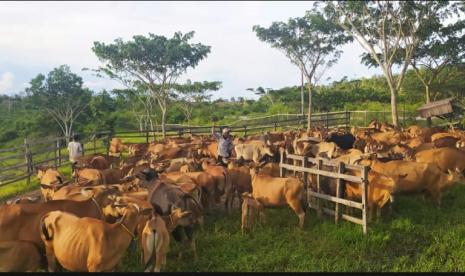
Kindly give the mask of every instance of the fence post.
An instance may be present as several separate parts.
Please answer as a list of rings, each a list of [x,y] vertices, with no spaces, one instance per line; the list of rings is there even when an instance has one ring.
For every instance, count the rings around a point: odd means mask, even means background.
[[[337,181],[337,187],[336,196],[337,198],[341,198],[343,193],[344,187],[344,180],[340,178],[338,178]],[[336,202],[335,207],[335,223],[337,224],[339,220],[340,216],[340,204]],[[339,174],[343,174],[345,171],[345,165],[343,162],[339,162],[338,171]]]
[[[307,191],[308,183],[308,172],[304,172],[303,174],[303,178],[304,186],[305,191]],[[302,163],[302,166],[305,168],[309,167],[308,166],[308,158],[306,157],[304,157],[304,159]]]
[[[367,166],[363,166],[362,171],[362,184],[361,182],[362,188],[362,200],[363,208],[362,212],[363,228],[363,233],[367,235],[367,218],[368,208],[367,204],[368,194],[368,172],[369,168]]]
[[[282,153],[280,157],[280,177],[284,177],[284,168],[282,166],[284,163],[285,155],[285,151],[282,151]]]
[[[27,138],[25,138],[24,141],[25,154],[25,158],[27,169],[27,176],[28,174],[27,183],[28,187],[30,185],[30,181],[32,170],[33,170],[32,165],[32,158],[28,142]]]
[[[364,126],[367,126],[367,110],[365,110],[364,117]]]
[[[248,136],[247,135],[247,127],[248,126],[244,125],[244,137]]]
[[[277,123],[275,120],[274,125],[274,131],[277,131]]]
[[[147,128],[146,131],[146,143],[149,143],[149,133]]]
[[[318,218],[321,218],[322,216],[322,206],[320,198],[317,198],[317,214]],[[320,194],[320,188],[321,176],[318,172],[317,177],[317,193]],[[323,164],[323,160],[320,158],[318,158],[317,161],[317,168],[318,170],[322,170]]]

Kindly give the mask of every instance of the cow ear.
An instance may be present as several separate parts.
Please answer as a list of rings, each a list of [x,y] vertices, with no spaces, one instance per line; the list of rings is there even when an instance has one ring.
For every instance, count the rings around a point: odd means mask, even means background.
[[[152,212],[152,208],[145,208],[141,210],[140,213],[141,215],[146,216],[150,215]]]

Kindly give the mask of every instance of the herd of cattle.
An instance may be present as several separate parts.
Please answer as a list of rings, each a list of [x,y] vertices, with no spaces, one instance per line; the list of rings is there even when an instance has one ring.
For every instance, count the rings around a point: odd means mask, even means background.
[[[165,265],[171,237],[183,245],[178,257],[188,250],[192,250],[193,256],[197,260],[195,232],[204,225],[204,214],[215,208],[233,209],[236,198],[242,210],[242,232],[250,228],[255,213],[264,218],[264,208],[288,206],[298,215],[300,229],[304,227],[305,211],[308,204],[302,178],[294,176],[280,177],[279,159],[283,153],[325,158],[348,164],[369,166],[368,181],[368,208],[379,216],[383,207],[389,202],[393,204],[395,195],[402,193],[419,193],[429,196],[440,205],[442,190],[463,181],[465,168],[465,132],[453,129],[430,128],[414,126],[399,130],[386,123],[373,122],[367,128],[352,128],[350,132],[339,130],[329,131],[317,128],[310,132],[302,131],[269,132],[245,138],[235,138],[233,155],[226,168],[217,164],[217,142],[211,136],[193,136],[182,138],[167,138],[164,142],[141,143],[124,143],[118,138],[112,138],[108,155],[102,154],[84,156],[79,159],[69,181],[55,168],[37,167],[37,176],[41,184],[41,196],[36,198],[28,197],[11,200],[0,207],[0,271],[34,271],[48,266],[48,271],[56,271],[58,265],[69,271],[114,271],[120,269],[122,257],[134,241],[138,241],[146,271],[160,271]],[[362,194],[360,185],[346,181],[342,197],[359,201]],[[336,195],[336,179],[321,177],[320,187],[323,194]],[[309,189],[316,190],[316,176],[308,174]],[[357,175],[361,172],[346,170],[348,174]]]

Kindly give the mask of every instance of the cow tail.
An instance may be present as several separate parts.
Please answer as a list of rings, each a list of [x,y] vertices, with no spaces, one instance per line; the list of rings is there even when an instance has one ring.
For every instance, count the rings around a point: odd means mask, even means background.
[[[151,261],[155,252],[155,239],[156,235],[154,230],[149,227],[149,222],[147,222],[144,228],[143,233],[141,238],[143,255],[144,270],[147,271],[151,269],[153,265]]]
[[[40,219],[40,231],[44,238],[48,241],[52,240],[53,236],[53,233],[49,233],[46,225],[45,224],[45,219],[47,216],[47,214]]]

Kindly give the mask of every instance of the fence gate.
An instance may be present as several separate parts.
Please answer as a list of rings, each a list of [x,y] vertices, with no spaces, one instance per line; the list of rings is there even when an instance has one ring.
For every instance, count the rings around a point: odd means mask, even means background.
[[[319,217],[324,213],[333,216],[337,225],[340,218],[363,226],[363,234],[367,234],[368,194],[368,175],[369,167],[365,166],[346,165],[344,162],[337,162],[320,158],[311,158],[297,155],[282,153],[280,163],[280,173],[281,177],[285,177],[286,170],[302,173],[303,177],[304,186],[307,196],[307,200],[310,208],[316,209]],[[327,195],[322,193],[321,180],[322,176],[327,177],[336,181],[336,196]],[[354,201],[346,199],[343,196],[347,180],[352,185],[358,185],[358,191],[360,195],[361,202]],[[362,214],[361,218],[342,213],[341,205],[347,208],[349,207],[361,210]],[[309,186],[309,175],[316,175],[316,191],[312,190]],[[334,202],[334,209],[323,207],[322,201]],[[317,205],[310,204],[311,199],[315,199]],[[353,174],[347,174],[346,169],[353,171]]]

